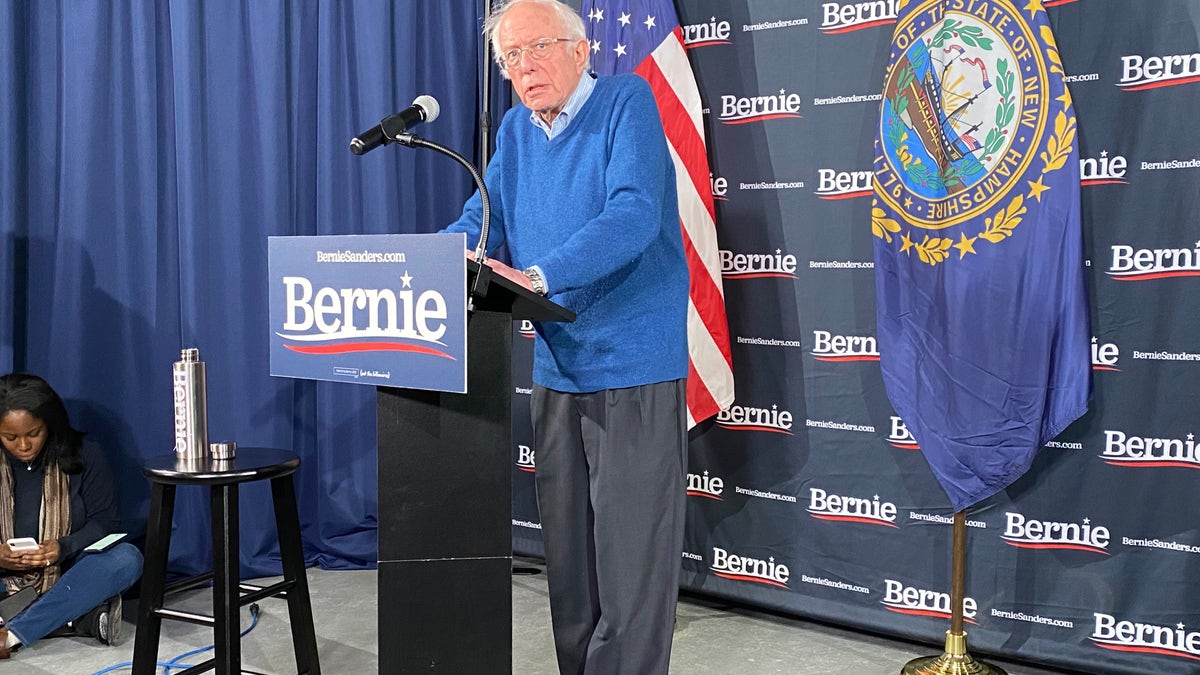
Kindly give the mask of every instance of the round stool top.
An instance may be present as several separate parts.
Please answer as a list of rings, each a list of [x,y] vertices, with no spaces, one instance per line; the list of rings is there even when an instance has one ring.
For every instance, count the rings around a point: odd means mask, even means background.
[[[220,460],[211,458],[193,461],[178,460],[173,453],[154,457],[144,461],[144,475],[153,482],[179,484],[214,485],[238,483],[277,478],[293,473],[299,466],[300,460],[294,452],[272,448],[238,447],[234,458]]]

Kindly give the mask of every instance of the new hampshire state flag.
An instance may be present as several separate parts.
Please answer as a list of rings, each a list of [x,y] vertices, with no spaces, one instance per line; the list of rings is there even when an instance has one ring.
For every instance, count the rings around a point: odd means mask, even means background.
[[[875,239],[878,339],[884,383],[891,402],[915,438],[957,512],[1004,489],[1028,469],[1037,451],[1085,412],[1090,391],[1090,333],[1082,254],[1076,121],[1059,54],[1041,0],[899,0],[875,147],[872,228]]]

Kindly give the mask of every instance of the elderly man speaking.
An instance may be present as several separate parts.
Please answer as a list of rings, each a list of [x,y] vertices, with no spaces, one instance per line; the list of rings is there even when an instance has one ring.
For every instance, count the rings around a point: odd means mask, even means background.
[[[536,479],[559,672],[626,675],[668,672],[680,565],[685,507],[688,272],[682,244],[674,172],[650,86],[634,74],[599,78],[587,72],[590,52],[581,16],[559,0],[514,0],[497,9],[485,27],[501,67],[521,101],[503,119],[486,179],[493,210],[489,249],[506,243],[515,267],[490,262],[498,272],[576,312],[574,324],[536,324],[532,411],[537,463]],[[477,239],[482,218],[479,194],[467,201],[461,218],[446,229]]]

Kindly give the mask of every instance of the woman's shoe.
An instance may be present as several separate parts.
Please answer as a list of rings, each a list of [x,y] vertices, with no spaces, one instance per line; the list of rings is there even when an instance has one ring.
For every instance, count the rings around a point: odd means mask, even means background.
[[[122,619],[122,599],[120,595],[116,595],[94,608],[86,614],[74,621],[72,625],[74,635],[80,636],[93,637],[103,644],[112,645],[119,639]]]

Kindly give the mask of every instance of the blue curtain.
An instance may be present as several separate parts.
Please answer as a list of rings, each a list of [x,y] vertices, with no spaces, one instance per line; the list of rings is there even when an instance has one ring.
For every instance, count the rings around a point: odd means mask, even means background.
[[[433,231],[454,218],[471,189],[469,177],[445,157],[394,146],[357,158],[348,151],[349,138],[425,92],[440,100],[443,116],[419,133],[469,156],[477,156],[481,1],[397,2],[393,0],[319,1],[66,2],[4,3],[0,11],[0,43],[8,45],[0,70],[0,371],[19,370],[44,375],[67,401],[74,423],[104,445],[119,479],[125,524],[133,533],[143,532],[149,493],[139,463],[172,448],[169,370],[181,347],[197,346],[207,366],[210,439],[296,450],[303,459],[297,483],[307,560],[331,569],[375,565],[376,479],[374,389],[273,378],[268,375],[266,245],[268,236]],[[277,545],[267,483],[242,488],[242,574],[279,574]],[[181,575],[207,570],[210,553],[206,493],[179,490],[170,568]]]

